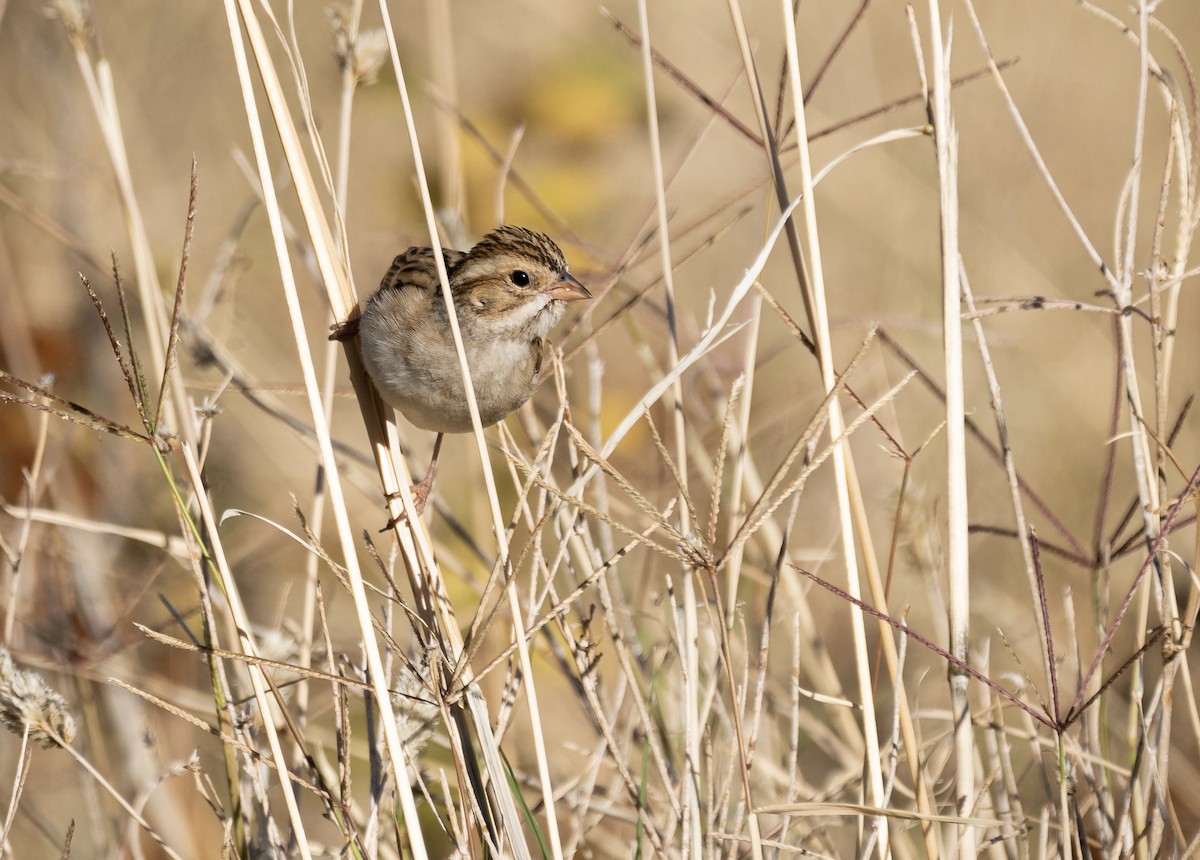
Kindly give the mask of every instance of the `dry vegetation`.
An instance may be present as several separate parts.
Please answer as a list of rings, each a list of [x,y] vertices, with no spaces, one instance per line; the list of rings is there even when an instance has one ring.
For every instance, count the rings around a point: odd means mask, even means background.
[[[1190,648],[1197,611],[1200,313],[1191,248],[1200,207],[1200,110],[1190,58],[1200,51],[1200,15],[1189,2],[1027,0],[805,1],[790,20],[789,3],[485,2],[302,3],[226,0],[222,3],[0,2],[0,593],[4,602],[0,703],[4,855],[30,857],[1175,857],[1200,847],[1200,706]],[[597,297],[555,333],[557,353],[538,396],[499,428],[448,439],[430,510],[381,534],[384,498],[423,474],[431,440],[382,407],[353,355],[325,337],[408,243],[466,245],[502,219],[551,232]]]

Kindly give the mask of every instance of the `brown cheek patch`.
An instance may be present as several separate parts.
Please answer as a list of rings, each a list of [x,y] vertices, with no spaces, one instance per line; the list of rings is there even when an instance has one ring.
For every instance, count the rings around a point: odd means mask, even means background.
[[[460,310],[467,306],[478,318],[489,320],[502,317],[525,301],[529,296],[516,293],[507,287],[506,283],[493,277],[485,277],[461,282],[455,284],[456,304]]]

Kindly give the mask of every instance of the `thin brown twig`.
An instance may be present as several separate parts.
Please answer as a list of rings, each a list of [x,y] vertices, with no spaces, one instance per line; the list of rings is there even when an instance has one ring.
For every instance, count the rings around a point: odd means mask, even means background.
[[[1053,731],[1057,731],[1057,726],[1053,720],[966,663],[958,659],[929,639],[914,631],[904,623],[878,610],[866,603],[852,596],[837,586],[795,564],[789,564],[791,568],[832,593],[836,596],[852,604],[868,614],[886,623],[947,661],[957,669],[988,687],[1029,715],[1035,720]]]
[[[923,103],[926,99],[922,93],[916,93],[893,101],[856,115],[814,132],[810,132],[808,139],[810,143],[848,128],[910,105]],[[983,69],[952,79],[951,87],[956,88],[987,76],[990,70]],[[997,68],[1003,70],[1019,62],[1018,58],[997,62]],[[788,152],[796,147],[794,143],[784,148],[783,152]]]
[[[1065,537],[1077,555],[1081,557],[1087,556],[1087,552],[1066,526],[1043,499],[1032,488],[1025,479],[1018,474],[1017,479],[1023,493],[1061,536]],[[881,327],[879,331],[880,340],[909,367],[917,372],[918,376],[928,389],[943,401],[946,393],[903,347]],[[969,416],[966,420],[966,427],[994,460],[1003,463],[1003,455],[997,446],[989,439]]]
[[[764,145],[762,137],[734,116],[676,65],[652,47],[652,57],[657,65],[690,94],[721,117],[750,142],[759,147]],[[926,99],[922,93],[916,93],[881,105],[809,134],[808,139],[810,143],[848,128],[910,105],[922,103]],[[641,47],[640,37],[606,10],[601,11],[634,47]],[[951,86],[955,88],[988,76],[991,69],[984,68],[952,79]],[[1019,62],[1019,57],[996,62],[996,68],[1002,71]],[[796,144],[792,143],[780,148],[780,155],[796,148]],[[811,95],[813,86],[808,88]]]
[[[1057,725],[1061,724],[1058,688],[1058,678],[1048,604],[1046,597],[1045,576],[1041,565],[1040,548],[1035,529],[1031,524],[1028,536],[1032,553],[1032,559],[1037,587],[1038,607],[1041,615],[1047,666],[1051,688],[1050,693],[1051,712]]]
[[[1091,664],[1080,682],[1079,690],[1068,714],[1075,713],[1083,693],[1107,651],[1144,577],[1156,561],[1163,543],[1174,528],[1177,517],[1185,502],[1189,501],[1191,495],[1200,481],[1200,465],[1189,479],[1174,505],[1170,509],[1137,574],[1129,586],[1123,599],[1097,648]]]
[[[812,98],[814,93],[824,78],[836,57],[844,46],[853,32],[861,21],[871,0],[862,0],[861,4],[835,43],[810,80],[803,99],[804,105],[808,105]]]
[[[816,354],[816,346],[808,336],[799,326],[788,312],[770,292],[760,284],[756,284],[759,292],[763,299],[776,313],[790,331],[815,358]],[[874,413],[870,419],[872,423],[884,437],[888,444],[896,451],[904,451],[903,446]],[[844,389],[849,397],[864,411],[868,410],[868,405],[848,383]]]
[[[677,66],[652,46],[651,55],[653,60],[668,76],[709,109],[719,115],[733,128],[757,146],[761,147],[763,142],[762,138],[728,111],[719,101],[707,93]],[[601,13],[636,49],[642,46],[642,37],[627,26],[608,11],[602,8]]]
[[[1082,703],[1073,707],[1069,710],[1063,723],[1063,729],[1068,728],[1085,714],[1094,702],[1108,690],[1130,668],[1156,644],[1166,631],[1166,627],[1160,625],[1148,633],[1146,641],[1115,670],[1112,675],[1103,681],[1095,693]],[[1082,684],[1080,690],[1087,689]]]
[[[1090,570],[1094,567],[1095,559],[1087,555],[1079,555],[1069,548],[1040,540],[1041,549],[1048,553],[1065,559],[1082,568]],[[1014,539],[1018,539],[1018,534],[1014,528],[977,523],[972,523],[969,528],[970,534],[985,534]]]

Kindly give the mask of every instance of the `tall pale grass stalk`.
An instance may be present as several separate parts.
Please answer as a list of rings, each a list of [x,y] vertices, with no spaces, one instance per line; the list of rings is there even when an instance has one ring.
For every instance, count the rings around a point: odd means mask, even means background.
[[[781,0],[790,87],[793,99],[801,176],[801,193],[804,206],[808,258],[811,266],[812,305],[814,321],[813,339],[818,349],[818,362],[825,391],[832,391],[835,385],[833,357],[809,148],[795,24],[789,0]],[[875,714],[873,685],[863,615],[854,607],[848,607],[862,717],[868,805],[881,808],[885,805],[881,753]],[[853,467],[848,439],[844,438],[833,450],[833,463],[841,546],[848,593],[859,600],[861,591],[850,484]],[[830,437],[836,440],[843,436],[845,426],[839,398],[830,399],[828,413]],[[880,857],[890,856],[890,843],[886,818],[874,817],[873,822]]]
[[[555,795],[551,782],[535,682],[520,604],[512,571],[508,543],[486,440],[483,434],[477,403],[443,257],[436,216],[433,206],[420,148],[416,125],[386,1],[380,0],[379,7],[388,42],[404,113],[419,191],[443,298],[447,306],[452,336],[458,356],[479,457],[498,551],[497,566],[506,583],[506,591],[524,684],[542,793],[551,849],[557,859],[561,855],[561,844],[554,801]],[[504,823],[514,851],[522,858],[527,854],[517,813],[495,750],[490,730],[486,728],[486,707],[473,710]],[[410,522],[416,516],[405,496]]]
[[[1150,16],[1151,8],[1142,2],[1138,7],[1137,36],[1127,26],[1123,31],[1138,46],[1139,93],[1132,179],[1141,171],[1147,93],[1152,78],[1157,83],[1170,112],[1170,136],[1148,266],[1153,345],[1157,477],[1152,488],[1160,501],[1168,491],[1166,461],[1172,454],[1173,431],[1168,429],[1169,394],[1176,344],[1181,274],[1185,269],[1197,226],[1200,207],[1200,173],[1198,125],[1200,120],[1195,99],[1197,85],[1195,73],[1181,42],[1163,22]],[[1171,746],[1175,682],[1181,670],[1193,725],[1198,722],[1187,654],[1192,632],[1185,619],[1195,619],[1200,592],[1193,576],[1186,609],[1181,617],[1178,609],[1172,554],[1164,552],[1159,556],[1161,582],[1146,583],[1143,601],[1148,610],[1151,588],[1159,600],[1160,621],[1168,628],[1170,658],[1164,667],[1157,700],[1155,774],[1152,790],[1165,800]],[[1163,70],[1150,52],[1149,26],[1166,38],[1182,68],[1182,82]],[[1161,802],[1152,804],[1147,849],[1153,856],[1161,852],[1166,825]],[[1174,254],[1167,260],[1162,248],[1174,170],[1177,202]],[[1134,245],[1134,225],[1131,218],[1126,240],[1126,270],[1131,270],[1130,253]],[[1138,429],[1145,437],[1144,414],[1138,409]],[[1155,534],[1151,517],[1146,539]],[[1121,298],[1132,298],[1132,279],[1129,292]],[[1168,520],[1157,527],[1166,528]]]
[[[2,643],[4,647],[12,647],[14,629],[19,613],[14,609],[19,606],[18,593],[20,579],[21,560],[25,554],[34,520],[32,513],[34,503],[37,499],[45,453],[50,415],[43,412],[36,420],[35,447],[31,463],[25,472],[25,509],[20,530],[12,548],[4,547],[6,559],[10,568],[5,605],[11,608],[5,618]]]
[[[192,486],[198,489],[195,496],[202,520],[206,525],[206,545],[219,575],[219,583],[237,631],[239,646],[243,653],[256,658],[262,656],[251,632],[253,628],[240,596],[240,590],[225,557],[218,521],[207,494],[199,490],[204,484],[200,471],[200,466],[190,445],[184,442],[180,449]],[[283,788],[282,794],[294,832],[297,847],[304,859],[311,858],[303,822],[295,793],[285,776],[289,771],[276,726],[273,703],[267,689],[268,682],[260,665],[251,663],[247,669],[269,748]]]
[[[360,80],[358,62],[361,15],[363,0],[353,0],[348,9],[349,20],[345,22],[346,56],[340,58],[343,64],[340,84],[336,158],[333,168],[333,202],[338,228],[338,240],[343,259],[349,261],[349,244],[346,229],[346,215],[348,202],[349,158],[354,97]],[[319,580],[318,575],[322,559],[318,553],[306,553],[301,617],[303,621],[298,646],[297,663],[310,668],[316,624]],[[334,341],[327,341],[324,347],[322,382],[322,417],[327,426],[331,423],[334,393],[337,381],[339,347]],[[314,478],[314,489],[308,516],[308,527],[313,535],[321,536],[325,520],[327,491],[323,463],[317,462]],[[306,679],[297,684],[295,704],[298,722],[303,727],[308,716],[310,686]],[[303,752],[298,745],[296,750],[297,764]]]
[[[1040,588],[1034,566],[1033,548],[1030,540],[1026,514],[1018,480],[1014,453],[1011,446],[1001,392],[1001,388],[981,319],[974,316],[972,323],[980,356],[986,375],[992,409],[994,413],[999,443],[1003,456],[1003,465],[1008,483],[1018,542],[1020,546],[1030,589],[1031,607],[1041,605]],[[1039,634],[1039,644],[1047,689],[1051,686],[1051,676],[1055,670],[1048,656],[1048,646],[1051,634],[1042,612],[1034,612]],[[976,308],[967,273],[960,258],[959,264],[963,299],[967,314],[974,314]],[[1052,714],[1058,720],[1058,702],[1053,702]]]
[[[461,231],[462,218],[467,209],[467,187],[463,177],[462,150],[457,118],[451,110],[435,111],[433,119],[439,156],[437,162],[442,208],[452,219],[451,230]],[[439,96],[451,105],[459,105],[457,74],[457,54],[449,0],[432,0],[424,5],[430,49],[427,56],[431,59],[432,84]]]
[[[1118,307],[1129,307],[1132,303],[1139,207],[1144,154],[1147,101],[1149,93],[1149,12],[1145,0],[1139,0],[1137,7],[1138,46],[1138,83],[1131,162],[1123,196],[1118,202],[1117,230],[1119,235],[1122,213],[1125,219],[1126,234],[1114,250],[1118,270],[1115,300]],[[1123,369],[1124,399],[1128,417],[1133,469],[1137,484],[1145,540],[1148,546],[1158,535],[1160,502],[1158,481],[1153,473],[1154,463],[1146,430],[1135,355],[1133,316],[1126,314],[1117,319],[1118,349]],[[1145,578],[1134,629],[1139,630],[1138,645],[1144,642],[1152,602],[1157,592],[1169,617],[1178,617],[1170,569],[1170,558],[1164,554],[1153,560],[1158,576]],[[1149,828],[1149,840],[1139,843],[1139,848],[1156,855],[1164,821],[1152,804],[1138,803],[1131,810],[1135,833]],[[1126,740],[1130,749],[1136,748],[1147,731],[1146,716],[1132,702],[1127,711]],[[1131,793],[1144,794],[1147,798],[1158,790],[1140,771],[1135,775]],[[1134,689],[1140,687],[1142,667],[1140,663],[1134,667]]]
[[[309,404],[328,484],[336,523],[374,692],[413,856],[421,860],[426,856],[424,841],[408,775],[408,759],[400,738],[368,601],[335,460],[308,343],[267,154],[238,15],[245,26],[291,172],[319,266],[335,312],[344,317],[351,307],[353,291],[335,248],[293,124],[261,30],[248,0],[225,0],[226,17],[268,217]]]
[[[82,28],[67,26],[74,56],[112,168],[134,262],[137,289],[150,352],[149,378],[160,382],[170,396],[157,404],[156,429],[167,430],[185,440],[196,440],[197,420],[179,374],[170,372],[169,333],[172,329],[170,312],[163,293],[141,206],[136,193],[117,100],[112,67],[102,50],[90,9],[83,11]],[[139,730],[145,726],[142,712],[112,718],[110,738],[120,750],[118,759],[129,777],[143,784],[153,778],[155,764],[146,753]],[[114,629],[119,622],[114,613],[113,596],[102,586],[102,578],[84,575],[73,579],[80,606],[92,630]],[[155,797],[155,812],[167,820],[178,820],[180,835],[189,835],[191,825],[172,796]],[[60,499],[85,495],[72,473],[65,472],[56,479]],[[124,706],[113,701],[108,690],[99,693],[106,709],[117,710]],[[94,61],[89,53],[89,45],[98,54]],[[114,276],[117,270],[115,254],[112,258]],[[18,614],[12,610],[9,621]]]
[[[699,860],[703,848],[703,831],[698,792],[701,784],[700,675],[699,636],[694,569],[686,569],[681,572],[683,621],[680,653],[683,685],[684,741],[687,751],[682,778],[684,818],[683,854]],[[670,366],[677,365],[679,358],[678,325],[664,175],[647,7],[647,0],[639,0],[638,7],[642,65],[657,219],[657,236],[665,295],[668,332],[667,359]],[[677,506],[681,532],[687,534],[692,530],[687,495],[688,462],[682,382],[681,377],[676,377],[663,404],[671,416],[675,446],[675,459],[679,477],[680,502]]]
[[[333,193],[342,226],[343,252],[349,260],[344,234],[348,203],[348,185],[350,173],[350,146],[352,126],[353,101],[359,81],[357,64],[358,44],[361,33],[361,16],[364,0],[353,0],[347,7],[348,17],[344,25],[347,55],[341,58],[342,66],[337,133],[337,145],[334,168],[334,180]]]
[[[930,59],[927,70],[931,81],[930,108],[937,158],[941,239],[942,327],[946,398],[947,490],[947,572],[949,584],[949,652],[965,663],[969,661],[970,637],[970,568],[968,532],[965,402],[962,343],[961,297],[958,225],[958,137],[951,106],[950,55],[943,35],[941,11],[937,0],[928,0]],[[964,673],[951,670],[950,683],[955,755],[955,794],[958,813],[965,817],[976,806],[974,729],[969,696],[969,679]],[[958,830],[958,852],[965,857],[975,856],[979,836],[974,828],[963,826]]]
[[[163,82],[125,76],[121,59],[140,30],[117,15],[109,58],[86,0],[43,0],[70,33],[62,52],[109,183],[54,172],[78,157],[50,146],[36,176],[1,158],[0,202],[53,251],[11,255],[17,271],[109,267],[91,251],[96,214],[113,209],[139,294],[115,271],[122,317],[110,319],[85,277],[141,426],[75,403],[105,396],[105,377],[57,363],[84,354],[45,315],[74,299],[10,287],[0,318],[0,401],[21,405],[0,513],[6,636],[28,662],[66,665],[91,767],[14,743],[3,853],[24,856],[43,831],[66,853],[240,854],[558,858],[580,855],[698,858],[1172,856],[1198,853],[1189,745],[1200,729],[1189,647],[1200,606],[1194,418],[1189,259],[1200,206],[1200,83],[1161,3],[1139,0],[1112,14],[1085,0],[1053,14],[1102,24],[1112,62],[1082,93],[1109,96],[1110,147],[1079,154],[1068,137],[1033,141],[1049,110],[1028,100],[1030,78],[991,55],[1036,32],[1043,19],[999,20],[987,36],[969,0],[956,29],[986,55],[986,72],[949,79],[953,11],[936,0],[888,14],[871,3],[727,3],[695,21],[721,24],[715,51],[658,28],[648,0],[631,3],[625,55],[574,40],[605,22],[556,7],[554,44],[526,45],[518,78],[481,79],[509,59],[489,49],[526,22],[465,20],[448,0],[415,9],[353,0],[330,10],[337,70],[300,53],[325,11],[286,0],[233,0],[188,24],[227,28],[254,153],[195,172],[174,314],[152,263],[168,259],[143,187],[160,169]],[[395,219],[417,218],[434,246],[465,248],[468,217],[504,217],[507,194],[590,258],[579,267],[597,297],[556,334],[538,399],[469,447],[478,512],[433,499],[432,518],[415,515],[400,423],[366,376],[357,347],[324,341],[325,307],[301,317],[304,273],[324,288],[334,320],[348,319],[357,302],[349,253],[382,253]],[[831,84],[870,87],[910,34],[920,81],[913,94],[811,131],[818,111],[847,107]],[[346,223],[352,171],[385,169],[360,134],[396,147],[424,215],[382,186],[354,194],[359,225]],[[302,530],[216,502],[227,494],[279,499],[283,483],[316,473],[316,488],[292,504]],[[350,532],[346,483],[404,515],[381,546]],[[258,303],[264,237],[289,311],[283,355]],[[347,366],[378,475],[366,475],[357,426],[331,440],[339,376]],[[93,441],[55,432],[49,414],[147,445],[96,470]],[[61,773],[78,777],[65,801],[86,823],[58,834],[29,816]],[[310,465],[269,475],[226,471],[281,443],[307,453]],[[960,230],[959,187],[1003,207],[974,231]],[[240,113],[193,128],[200,152],[240,134]],[[545,200],[589,193],[578,233]],[[1073,295],[973,295],[973,289],[1023,282]],[[831,342],[896,307],[897,323],[857,342]],[[188,259],[206,265],[219,242],[200,297],[183,296]],[[356,92],[392,61],[405,130],[395,94]],[[1018,151],[1000,151],[980,118],[1012,124]],[[1066,155],[1089,169],[1087,188],[1049,173]],[[1036,262],[1049,246],[1075,279],[1049,281]],[[254,618],[249,576],[257,599],[278,605],[278,632]],[[164,661],[206,661],[207,677],[158,672]],[[79,221],[80,236],[38,210],[47,199]],[[1051,60],[1075,64],[1097,48],[1070,41]],[[272,384],[245,369],[257,362],[304,382]],[[884,46],[865,67],[851,56],[860,37]],[[940,316],[917,285],[940,272]],[[116,110],[128,91],[145,97],[145,111]],[[144,520],[177,514],[174,538]],[[203,214],[233,212],[224,238]],[[1051,194],[1012,197],[1030,177]],[[209,749],[179,766],[179,742]],[[924,153],[918,173],[886,168]],[[1021,53],[1026,74],[1052,58]],[[909,355],[940,354],[930,373]],[[191,573],[182,606],[176,565]],[[37,720],[10,707],[9,727]],[[471,190],[496,198],[467,209]]]
[[[12,826],[25,790],[32,760],[33,750],[31,742],[31,731],[27,728],[22,734],[20,747],[16,760],[16,770],[13,776],[10,791],[10,796],[2,827],[0,827],[0,844],[8,845]]]
[[[766,263],[789,218],[802,201],[798,198],[789,204],[766,238],[755,257],[717,315],[708,320],[703,332],[691,349],[681,357],[676,365],[668,369],[626,413],[609,435],[600,452],[601,457],[607,460],[654,403],[658,402],[679,377],[697,362],[734,334],[742,326],[730,327],[732,317],[756,282]],[[576,479],[568,493],[572,495],[579,493],[600,468],[593,463]]]
[[[111,65],[103,55],[93,63],[88,54],[86,40],[72,38],[75,56],[107,149],[119,191],[135,263],[136,283],[141,303],[150,352],[152,378],[167,379],[166,333],[169,326],[170,313],[165,301],[140,205],[135,192],[117,104]],[[166,424],[184,440],[195,441],[197,424],[179,374],[169,374],[171,399],[162,405]]]
[[[752,302],[746,330],[746,340],[742,352],[743,388],[735,421],[729,427],[731,447],[735,453],[730,483],[731,489],[728,507],[728,527],[727,540],[732,540],[736,534],[739,523],[746,510],[743,495],[751,497],[761,493],[762,485],[750,455],[748,444],[762,315],[763,298],[759,293]],[[734,624],[739,582],[741,578],[744,546],[738,546],[731,552],[726,568],[726,627],[731,630]],[[773,543],[778,545],[783,537],[779,534]]]
[[[1116,266],[1108,267],[1082,230],[1052,178],[996,66],[972,3],[967,0],[967,12],[1015,123],[1046,182],[1087,251],[1107,281],[1118,309],[1129,307],[1133,299],[1134,266],[1145,139],[1148,89],[1152,77],[1159,82],[1172,112],[1172,137],[1169,146],[1178,146],[1181,184],[1176,256],[1169,270],[1179,275],[1195,228],[1194,135],[1182,129],[1195,123],[1194,105],[1177,96],[1172,77],[1165,74],[1150,52],[1149,33],[1152,22],[1169,37],[1182,59],[1190,85],[1194,86],[1190,65],[1165,27],[1150,16],[1150,8],[1144,1],[1136,4],[1137,25],[1132,27],[1088,2],[1081,6],[1117,28],[1134,42],[1137,49],[1138,79],[1130,168],[1117,207],[1115,252]],[[1159,481],[1153,476],[1153,464],[1137,378],[1132,317],[1125,314],[1114,325],[1122,389],[1116,394],[1128,418],[1133,470],[1137,484],[1145,544],[1151,547],[1160,533],[1162,509]],[[1159,804],[1146,804],[1140,796],[1161,791],[1166,779],[1165,758],[1155,757],[1162,766],[1148,783],[1143,769],[1128,783],[1112,844],[1152,854],[1159,852],[1164,826]],[[1160,608],[1165,624],[1179,617],[1169,556],[1165,554],[1154,560],[1159,577],[1147,577],[1143,583],[1134,627],[1139,645],[1145,642],[1153,591],[1162,601]],[[1154,718],[1166,727],[1170,722],[1172,696],[1159,696],[1157,714],[1145,714],[1135,693],[1128,707],[1125,728],[1125,749],[1138,750],[1150,729],[1146,720]],[[1154,353],[1158,433],[1166,433],[1163,418],[1173,347],[1173,335]],[[1155,330],[1175,332],[1174,315],[1177,286],[1169,279],[1158,281],[1160,215],[1151,254],[1151,291],[1171,290],[1165,315],[1169,323],[1154,322]],[[1134,691],[1141,690],[1141,661],[1134,665],[1131,682]],[[1175,669],[1173,659],[1164,673],[1163,684],[1169,688]],[[1157,734],[1165,750],[1169,729]],[[1152,316],[1159,321],[1161,311],[1156,310],[1152,296]],[[1096,566],[1107,566],[1107,558],[1097,557]],[[1066,808],[1061,812],[1065,832]],[[1131,834],[1148,834],[1144,840]]]
[[[1085,231],[1051,173],[1006,83],[986,38],[974,8],[973,0],[964,0],[964,7],[972,23],[986,57],[993,79],[1004,98],[1015,127],[1052,195],[1081,243],[1085,252],[1113,290],[1118,289],[1117,278]]]
[[[506,190],[518,149],[523,138],[525,130],[525,125],[522,121],[513,131],[509,145],[497,170],[495,207],[496,211],[496,224],[505,224],[505,214]]]

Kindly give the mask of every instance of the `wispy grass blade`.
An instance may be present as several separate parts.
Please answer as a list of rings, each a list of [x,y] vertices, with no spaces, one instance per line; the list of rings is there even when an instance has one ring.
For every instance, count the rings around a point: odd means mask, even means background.
[[[184,310],[184,294],[197,208],[198,183],[197,162],[193,156],[191,169],[188,204],[184,240],[173,306],[168,328],[164,367],[154,408],[154,417],[149,429],[151,433],[157,432],[161,424],[164,406],[168,396],[169,375],[176,370],[180,325]]]
[[[0,380],[42,398],[48,402],[43,403],[30,399],[18,397],[7,392],[0,391],[0,400],[29,407],[90,428],[140,442],[153,444],[153,439],[132,429],[126,425],[107,419],[76,403],[59,397],[48,390],[0,370]]]

